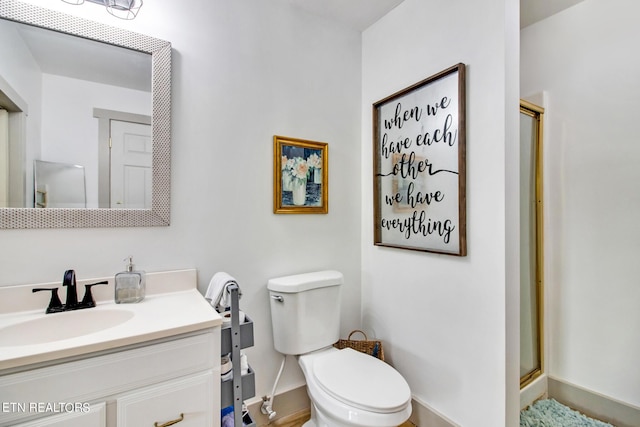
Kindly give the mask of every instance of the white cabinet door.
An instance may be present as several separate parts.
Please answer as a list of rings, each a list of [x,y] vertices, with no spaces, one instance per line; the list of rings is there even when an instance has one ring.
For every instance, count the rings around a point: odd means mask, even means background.
[[[117,399],[117,427],[131,427],[173,425],[177,427],[209,427],[219,424],[220,413],[217,414],[216,423],[214,425],[214,379],[213,370],[193,376],[170,381],[134,392]],[[173,424],[168,424],[173,421],[178,421]]]
[[[85,411],[84,406],[81,410],[53,415],[34,421],[14,425],[17,427],[106,427],[106,407],[104,403],[92,405]]]

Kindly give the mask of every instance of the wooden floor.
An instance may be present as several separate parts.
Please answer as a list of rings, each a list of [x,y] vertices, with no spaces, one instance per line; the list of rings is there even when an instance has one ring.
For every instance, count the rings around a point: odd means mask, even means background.
[[[292,415],[275,421],[268,425],[275,427],[301,427],[310,417],[310,411],[303,411]],[[398,427],[416,427],[415,425],[408,421]]]

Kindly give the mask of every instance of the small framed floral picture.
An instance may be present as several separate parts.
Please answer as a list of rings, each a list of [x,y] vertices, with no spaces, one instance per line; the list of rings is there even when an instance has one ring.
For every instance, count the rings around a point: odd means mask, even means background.
[[[323,142],[317,142],[275,135],[274,140],[274,213],[305,214],[328,214],[328,144]]]

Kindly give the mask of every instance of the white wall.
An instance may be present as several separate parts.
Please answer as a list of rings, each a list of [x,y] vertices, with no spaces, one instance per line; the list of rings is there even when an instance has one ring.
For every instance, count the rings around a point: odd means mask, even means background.
[[[328,268],[340,270],[345,274],[343,321],[344,332],[359,326],[360,300],[360,70],[361,34],[294,9],[287,0],[270,1],[254,0],[237,1],[209,0],[182,2],[159,0],[146,2],[134,22],[116,20],[95,3],[73,6],[59,1],[31,0],[36,3],[171,41],[173,46],[172,137],[172,172],[171,227],[155,228],[43,230],[0,230],[0,286],[61,280],[64,270],[74,268],[80,278],[114,274],[124,268],[123,258],[131,253],[138,268],[150,271],[197,267],[200,291],[204,292],[214,272],[225,271],[237,277],[243,291],[241,306],[255,321],[255,346],[247,351],[249,362],[256,372],[257,397],[270,393],[281,360],[273,349],[266,282],[271,277]],[[273,134],[329,142],[329,215],[276,215],[272,214]],[[278,391],[304,384],[302,377],[295,363],[289,363]]]
[[[486,2],[407,0],[363,33],[362,179],[363,183],[362,241],[363,275],[362,295],[363,325],[367,331],[384,340],[386,355],[408,380],[415,398],[463,426],[517,425],[517,403],[512,400],[518,389],[518,332],[508,325],[518,325],[517,223],[518,213],[518,190],[509,183],[518,183],[517,150],[506,142],[518,139],[518,63],[518,8],[516,2],[500,0]],[[374,102],[459,62],[467,64],[467,222],[468,257],[457,257],[373,246],[372,155],[371,106]],[[504,166],[515,158],[516,166]]]
[[[557,378],[636,406],[640,406],[640,371],[637,366],[640,355],[638,332],[640,325],[639,247],[640,173],[640,129],[637,125],[640,100],[637,79],[640,74],[640,59],[636,53],[640,32],[637,19],[640,13],[640,4],[633,0],[598,1],[588,0],[521,31],[521,94],[525,96],[545,90],[548,96],[545,124],[548,138],[545,142],[545,224],[547,317],[548,373]]]

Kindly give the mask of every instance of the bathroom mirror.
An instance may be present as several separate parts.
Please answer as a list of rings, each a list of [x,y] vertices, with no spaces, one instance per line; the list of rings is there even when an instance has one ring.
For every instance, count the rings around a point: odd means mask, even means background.
[[[60,52],[53,52],[48,43],[55,40],[66,46],[87,65],[94,65],[90,75],[78,74],[84,66],[74,65],[66,76],[53,71],[49,77],[34,77],[38,84],[27,84],[29,71],[5,72],[9,65],[0,66],[0,105],[5,109],[5,131],[0,117],[0,154],[8,152],[7,161],[0,163],[0,229],[162,226],[169,225],[170,213],[171,49],[169,42],[12,0],[0,0],[0,30],[9,24],[17,28],[7,30],[21,42],[0,46],[0,57],[36,62],[38,48],[55,60],[66,57]],[[110,180],[109,123],[114,121],[131,122],[149,128],[146,137],[133,142],[137,149],[144,149],[148,155],[147,171],[137,182],[145,182],[147,202],[122,208],[118,202],[109,203],[108,187],[105,204],[105,175]],[[82,149],[82,143],[90,148],[86,164],[88,208],[38,208],[33,168],[34,160],[80,163],[72,157]],[[107,101],[99,100],[80,114],[51,101],[68,97],[90,98],[84,84],[104,85],[113,96]],[[46,84],[59,90],[57,95],[48,95],[49,102],[42,102],[42,91]],[[58,146],[51,148],[42,146],[44,132],[50,140],[57,131]],[[67,123],[84,123],[93,119],[91,132],[75,129]],[[29,55],[24,55],[16,49],[23,42],[32,44]],[[48,128],[44,116],[50,121],[57,115],[56,123]],[[56,154],[58,158],[44,158],[47,152]],[[71,60],[58,61],[60,68]],[[132,92],[132,99],[120,93]],[[107,141],[106,162],[103,141]],[[61,155],[64,150],[73,154]],[[98,174],[103,177],[98,184]]]

